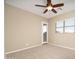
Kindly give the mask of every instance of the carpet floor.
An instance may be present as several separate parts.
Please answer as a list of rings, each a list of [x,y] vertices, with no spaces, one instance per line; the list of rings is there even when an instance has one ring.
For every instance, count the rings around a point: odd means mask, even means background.
[[[63,48],[60,47],[47,44],[46,44],[44,45],[43,45],[33,48],[22,51],[10,54],[6,55],[8,57],[5,59],[75,59],[75,51]]]

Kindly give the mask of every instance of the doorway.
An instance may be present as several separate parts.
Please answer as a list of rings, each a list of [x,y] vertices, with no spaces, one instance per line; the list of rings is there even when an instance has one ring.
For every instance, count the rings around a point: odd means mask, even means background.
[[[42,22],[42,44],[48,43],[48,23],[46,22]]]

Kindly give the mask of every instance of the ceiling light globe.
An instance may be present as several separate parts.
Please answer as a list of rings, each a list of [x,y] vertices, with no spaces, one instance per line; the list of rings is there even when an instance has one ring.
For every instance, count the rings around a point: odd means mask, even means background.
[[[49,6],[47,7],[48,11],[52,10],[52,8],[53,7]]]

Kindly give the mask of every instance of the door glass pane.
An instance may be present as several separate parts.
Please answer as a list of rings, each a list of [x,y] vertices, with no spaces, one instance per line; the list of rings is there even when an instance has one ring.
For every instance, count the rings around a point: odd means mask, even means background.
[[[74,32],[74,27],[65,27],[65,32]]]
[[[56,28],[56,32],[61,33],[63,33],[63,28]]]
[[[47,42],[47,32],[44,32],[43,35],[43,42]]]
[[[63,27],[63,21],[57,21],[56,23],[56,27]]]
[[[47,25],[43,25],[43,33],[46,32],[47,32]]]

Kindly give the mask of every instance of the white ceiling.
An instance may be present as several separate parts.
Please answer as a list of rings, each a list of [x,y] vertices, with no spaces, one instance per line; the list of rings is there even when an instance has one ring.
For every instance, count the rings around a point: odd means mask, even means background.
[[[56,14],[55,14],[51,11],[49,11],[45,14],[43,14],[43,13],[45,9],[45,8],[40,7],[36,7],[35,4],[44,5],[46,5],[47,1],[48,0],[5,0],[6,3],[13,6],[23,9],[36,14],[46,18],[50,18],[57,15],[67,12],[72,11],[70,10],[74,10],[75,4],[74,0],[52,0],[52,2],[53,4],[62,2],[63,1],[64,2],[64,6],[62,8],[63,10],[56,9],[58,13]]]

